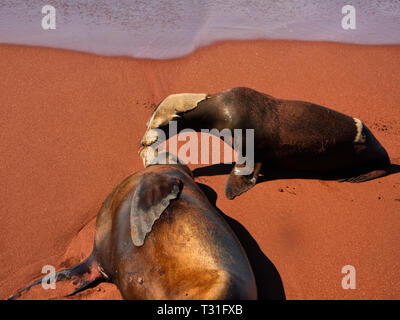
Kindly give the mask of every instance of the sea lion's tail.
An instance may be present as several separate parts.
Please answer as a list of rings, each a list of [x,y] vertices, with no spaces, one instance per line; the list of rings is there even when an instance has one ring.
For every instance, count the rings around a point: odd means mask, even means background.
[[[72,292],[65,295],[67,296],[71,296],[96,284],[100,282],[106,278],[104,273],[101,269],[99,265],[92,254],[87,259],[73,267],[72,268],[63,270],[55,273],[54,278],[55,284],[58,282],[65,282],[72,288],[67,290]],[[20,298],[22,293],[29,291],[33,287],[49,281],[49,275],[43,278],[34,282],[28,286],[9,297],[7,300],[14,300]]]
[[[341,179],[337,180],[340,182],[346,182],[357,183],[364,182],[372,180],[400,172],[400,165],[394,164],[390,164],[390,162],[389,161],[389,165],[386,166],[386,168],[378,170],[374,170],[358,176]]]
[[[389,174],[393,174],[398,173],[400,172],[400,165],[398,164],[394,164],[392,163],[389,168]]]

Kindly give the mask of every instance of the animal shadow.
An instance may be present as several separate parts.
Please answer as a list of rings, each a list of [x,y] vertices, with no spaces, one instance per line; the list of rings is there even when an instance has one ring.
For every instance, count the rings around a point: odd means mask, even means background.
[[[313,173],[305,171],[289,170],[285,170],[274,168],[269,169],[271,170],[261,170],[260,175],[257,180],[257,183],[261,183],[267,181],[290,179],[298,179],[329,180],[334,181],[348,178],[356,176],[360,174],[360,172],[349,171],[338,174],[321,174]],[[229,174],[233,168],[234,164],[228,164],[220,163],[194,169],[193,172],[194,177],[207,176],[213,176]],[[400,172],[400,165],[395,164],[391,164],[389,171],[389,175],[395,174]]]
[[[390,174],[392,174],[399,173],[400,171],[400,165],[396,164],[391,164],[390,169]]]
[[[280,276],[277,270],[273,264],[264,254],[253,237],[250,234],[239,222],[223,213],[216,205],[217,195],[215,191],[210,187],[201,183],[197,183],[202,190],[206,195],[211,204],[215,207],[234,232],[239,240],[246,253],[253,271],[257,285],[258,299],[261,300],[286,300],[283,284]]]
[[[192,172],[194,177],[207,176],[212,176],[229,174],[231,172],[234,165],[233,163],[229,164],[219,163],[217,164],[210,165],[205,167],[195,168]]]

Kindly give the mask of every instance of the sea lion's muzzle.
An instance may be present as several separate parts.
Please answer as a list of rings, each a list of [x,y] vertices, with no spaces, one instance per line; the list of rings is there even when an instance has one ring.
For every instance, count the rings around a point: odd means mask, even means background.
[[[139,155],[141,158],[143,162],[144,167],[145,167],[149,166],[158,155],[158,150],[150,146],[141,146],[139,149]]]
[[[157,151],[152,145],[158,141],[158,135],[156,130],[152,129],[147,129],[141,141],[141,146],[139,149],[139,155],[142,159],[144,167],[147,167],[151,162],[157,155]]]
[[[141,145],[145,147],[146,146],[150,146],[155,143],[158,139],[158,135],[156,130],[152,129],[147,129],[141,141]]]

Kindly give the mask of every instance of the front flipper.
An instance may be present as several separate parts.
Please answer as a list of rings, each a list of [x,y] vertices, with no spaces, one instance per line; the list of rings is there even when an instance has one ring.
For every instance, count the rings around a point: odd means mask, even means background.
[[[367,173],[357,176],[343,179],[339,179],[338,182],[342,182],[359,183],[368,181],[385,176],[391,173],[387,170],[374,170]]]
[[[263,163],[259,162],[255,163],[255,164],[253,172],[249,175],[243,175],[237,174],[241,171],[239,170],[246,165],[241,165],[235,164],[232,170],[228,179],[225,192],[228,199],[232,200],[233,199],[246,191],[250,189],[256,184],[257,180],[262,164]]]
[[[169,205],[172,199],[177,199],[182,188],[182,181],[175,177],[154,173],[150,173],[143,176],[132,198],[130,216],[131,237],[134,245],[137,246],[142,246],[147,235],[151,230],[153,225]]]

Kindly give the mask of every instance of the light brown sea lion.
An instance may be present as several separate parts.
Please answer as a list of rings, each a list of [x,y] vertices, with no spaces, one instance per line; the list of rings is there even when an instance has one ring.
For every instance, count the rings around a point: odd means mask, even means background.
[[[254,276],[246,255],[239,241],[229,226],[210,203],[198,185],[194,182],[192,174],[186,165],[176,164],[152,165],[128,177],[115,188],[103,203],[97,217],[93,252],[85,261],[70,269],[57,272],[55,276],[56,285],[61,281],[69,283],[72,295],[100,281],[107,281],[116,284],[124,299],[257,299],[257,291]],[[41,279],[9,298],[14,300],[33,286],[41,284]]]
[[[273,170],[286,170],[302,172],[314,175],[330,176],[350,182],[363,182],[390,174],[390,162],[387,152],[370,131],[360,120],[312,103],[279,99],[249,88],[239,87],[214,94],[178,94],[170,95],[157,106],[148,122],[146,131],[141,142],[142,146],[141,155],[145,163],[152,159],[147,159],[149,149],[158,139],[156,129],[160,129],[168,135],[168,122],[176,119],[178,132],[187,127],[199,132],[203,129],[231,130],[238,129],[254,129],[254,172],[246,175],[237,175],[242,165],[236,164],[232,170],[226,188],[226,196],[231,199],[254,186],[260,172],[266,173]],[[248,141],[242,134],[242,151]]]

